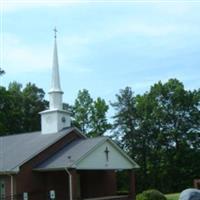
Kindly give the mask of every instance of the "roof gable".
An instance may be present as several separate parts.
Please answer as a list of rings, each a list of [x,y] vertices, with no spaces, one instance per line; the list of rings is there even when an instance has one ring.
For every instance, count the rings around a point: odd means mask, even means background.
[[[86,155],[85,155],[75,163],[77,169],[83,169],[81,170],[88,169],[130,169],[139,168],[139,166],[124,152],[111,140],[107,138],[106,140],[99,144]]]
[[[66,168],[74,168],[83,170],[99,169],[129,169],[138,168],[139,166],[113,142],[109,138],[105,137],[96,137],[98,138],[93,138],[81,139],[74,141],[70,144],[66,145],[66,146],[51,157],[38,166],[37,166],[35,170],[42,171],[62,170]],[[107,148],[109,152],[109,158],[107,162],[105,150]]]

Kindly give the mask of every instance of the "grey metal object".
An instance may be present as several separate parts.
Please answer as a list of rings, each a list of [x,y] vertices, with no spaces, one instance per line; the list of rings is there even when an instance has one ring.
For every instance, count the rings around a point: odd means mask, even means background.
[[[179,199],[180,200],[200,200],[200,190],[196,189],[194,189],[190,188],[192,189],[187,189],[181,192]]]

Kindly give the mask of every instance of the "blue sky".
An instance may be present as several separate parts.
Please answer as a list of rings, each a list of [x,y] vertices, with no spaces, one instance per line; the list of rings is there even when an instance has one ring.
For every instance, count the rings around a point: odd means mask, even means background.
[[[200,2],[190,1],[122,1],[55,1],[18,1],[4,0],[1,4],[1,66],[7,72],[4,76],[0,78],[0,84],[4,86],[8,86],[9,82],[16,81],[24,84],[28,82],[34,83],[48,92],[50,85],[53,45],[53,29],[55,25],[58,30],[58,48],[61,79],[61,83],[64,94],[64,101],[72,104],[79,90],[84,88],[88,89],[92,97],[100,96],[108,101],[114,101],[116,93],[127,86],[131,86],[136,94],[141,94],[148,90],[150,86],[160,80],[165,82],[170,78],[176,78],[183,82],[187,89],[198,89],[200,84]]]

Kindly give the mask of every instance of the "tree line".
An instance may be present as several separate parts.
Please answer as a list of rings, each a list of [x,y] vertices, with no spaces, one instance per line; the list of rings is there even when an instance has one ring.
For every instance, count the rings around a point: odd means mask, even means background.
[[[200,166],[198,163],[200,160],[200,90],[186,90],[181,82],[175,79],[171,79],[165,84],[159,82],[153,85],[149,91],[142,95],[134,95],[133,91],[129,86],[119,92],[116,96],[116,101],[111,104],[115,109],[113,128],[115,137],[120,137],[119,141],[123,149],[125,149],[133,159],[137,161],[141,167],[137,174],[138,176],[138,182],[137,186],[139,192],[145,189],[154,188],[158,189],[165,193],[181,191],[186,188],[191,187],[193,183],[193,179],[200,177]]]
[[[0,135],[5,135],[29,132],[40,130],[40,119],[39,112],[48,108],[48,102],[44,98],[45,92],[40,88],[39,88],[34,84],[29,83],[23,88],[21,84],[16,82],[9,83],[8,89],[0,86]]]
[[[151,188],[159,189],[163,192],[176,192],[191,186],[193,179],[200,177],[200,167],[198,163],[200,159],[200,88],[192,91],[185,89],[183,83],[176,79],[171,79],[165,83],[159,82],[151,86],[150,90],[141,95],[136,95],[131,87],[122,88],[115,97],[115,101],[108,104],[105,100],[99,97],[95,99],[92,98],[88,90],[84,89],[79,91],[73,105],[64,104],[64,108],[69,110],[72,114],[72,123],[89,137],[100,136],[109,131],[112,137],[141,167],[137,174],[137,192]],[[37,87],[35,84],[29,83],[23,88],[21,84],[14,82],[9,84],[8,88],[0,87],[0,135],[4,135],[35,131],[40,130],[40,119],[39,112],[48,108],[48,103],[44,98],[45,93],[42,89]],[[111,120],[108,120],[107,114],[110,106],[115,109]],[[125,174],[121,178],[122,185]]]

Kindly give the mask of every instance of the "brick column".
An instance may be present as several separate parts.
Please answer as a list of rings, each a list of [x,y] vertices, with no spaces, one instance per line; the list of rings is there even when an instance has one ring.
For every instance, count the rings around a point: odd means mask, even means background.
[[[136,199],[136,195],[135,184],[136,183],[135,178],[135,174],[133,170],[130,170],[129,173],[130,182],[129,195],[129,199],[134,200]]]
[[[78,190],[77,192],[78,187],[77,189],[78,185],[77,178],[78,178],[77,171],[75,169],[71,169],[70,172],[70,173],[72,176],[72,198],[73,200],[77,200],[78,199],[78,195],[77,197],[78,194]]]

